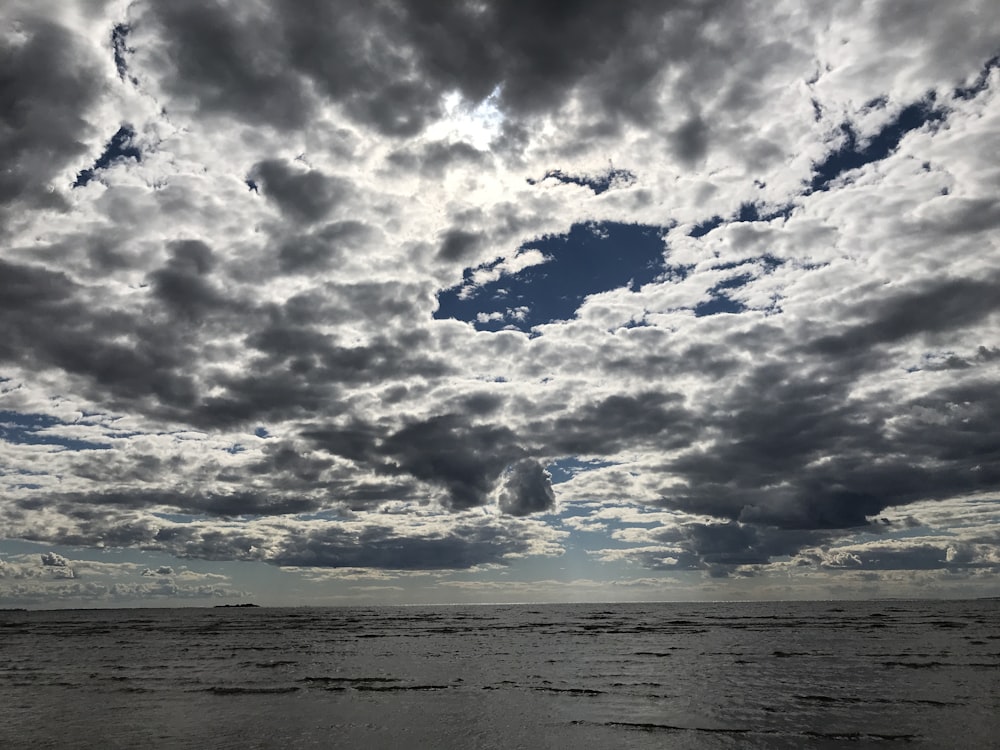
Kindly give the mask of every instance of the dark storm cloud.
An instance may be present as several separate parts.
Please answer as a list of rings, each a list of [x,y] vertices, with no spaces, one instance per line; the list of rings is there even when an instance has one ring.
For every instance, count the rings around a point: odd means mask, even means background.
[[[68,567],[70,563],[68,559],[53,552],[41,554],[41,563],[43,566],[58,567]]]
[[[462,412],[477,417],[482,417],[492,415],[501,408],[505,402],[505,399],[499,395],[487,392],[477,392],[461,396],[459,402],[462,408]]]
[[[935,280],[918,289],[905,290],[872,303],[866,301],[864,313],[865,322],[845,328],[842,332],[818,338],[808,345],[809,351],[826,356],[838,356],[867,351],[877,345],[894,343],[916,335],[941,333],[969,326],[1000,310],[1000,276],[993,274],[983,279],[963,278],[947,278]]]
[[[482,564],[501,564],[508,555],[526,552],[529,542],[501,527],[461,525],[437,536],[401,536],[389,527],[369,527],[360,533],[337,529],[316,529],[290,539],[287,544],[270,562],[283,566],[322,567],[363,567],[410,570],[465,569]]]
[[[30,309],[33,313],[42,314],[46,311],[55,309],[71,295],[76,286],[66,274],[35,265],[10,263],[0,258],[0,305],[8,314],[13,315],[21,310]]]
[[[16,24],[21,37],[6,33],[0,41],[0,126],[0,200],[4,213],[16,203],[24,202],[34,207],[66,208],[67,204],[58,190],[50,191],[51,182],[56,174],[86,154],[87,146],[83,141],[92,131],[85,117],[100,91],[100,71],[97,60],[72,31],[52,21],[27,14],[8,19]]]
[[[419,479],[444,486],[448,491],[451,508],[460,509],[486,504],[488,496],[501,472],[513,461],[524,456],[525,450],[518,445],[515,434],[507,427],[487,425],[469,425],[456,415],[444,415],[408,425],[386,438],[379,447],[379,452],[389,459],[388,470],[404,472]]]
[[[948,481],[955,482],[957,488],[988,489],[1000,482],[1000,397],[994,380],[982,378],[932,391],[912,401],[910,411],[898,427],[901,440],[927,451],[923,454],[947,466],[953,466],[954,476],[947,477]],[[964,481],[957,481],[964,474]]]
[[[340,284],[326,283],[288,299],[281,309],[280,318],[292,325],[309,326],[320,321],[326,325],[352,322],[361,319],[371,322],[384,329],[403,321],[409,321],[425,314],[427,289],[424,285],[403,280],[386,281],[361,281]],[[426,332],[419,329],[412,329],[407,332],[406,342],[408,347],[418,354],[416,350],[429,343]]]
[[[689,119],[677,129],[671,133],[670,138],[671,149],[676,157],[683,163],[692,165],[703,159],[707,152],[709,140],[708,133],[708,125],[696,114]]]
[[[198,518],[181,524],[107,508],[87,514],[81,507],[72,519],[74,527],[41,529],[23,534],[25,540],[68,545],[102,545],[163,551],[179,557],[209,560],[254,560],[282,566],[331,568],[377,568],[407,570],[467,569],[479,565],[504,564],[511,555],[522,555],[530,551],[534,539],[517,527],[469,521],[438,529],[408,529],[405,533],[386,524],[286,523],[270,518],[265,525],[243,524],[214,524]],[[158,577],[173,575],[165,566],[140,574]],[[73,568],[48,568],[65,572],[61,577],[70,577]]]
[[[572,89],[584,88],[587,101],[601,108],[609,118],[644,121],[655,108],[650,98],[634,95],[660,74],[665,63],[695,49],[703,21],[719,10],[722,4],[627,2],[611,5],[595,0],[525,4],[509,0],[479,6],[428,2],[410,4],[406,17],[409,39],[425,72],[440,71],[439,81],[455,86],[469,99],[480,100],[500,86],[499,101],[501,108],[516,116],[557,108]]]
[[[351,193],[351,185],[346,179],[326,175],[319,171],[300,168],[283,160],[265,160],[254,165],[248,177],[259,184],[264,195],[276,203],[284,214],[290,218],[315,223],[325,217],[335,205],[343,201]]]
[[[659,353],[656,349],[669,346],[666,334],[655,329],[649,329],[642,333],[642,350],[625,358],[609,347],[609,358],[601,357],[601,367],[616,377],[624,373],[640,374],[651,380],[663,377],[672,377],[693,373],[718,380],[731,375],[740,368],[741,363],[731,350],[720,346],[705,344],[694,344],[678,352]]]
[[[318,427],[306,429],[300,433],[302,438],[311,442],[317,448],[356,462],[370,461],[373,457],[376,443],[383,437],[383,430],[373,425],[366,424],[358,419],[346,425],[333,427]]]
[[[669,430],[671,420],[650,412],[645,433],[654,434],[662,422],[665,436],[699,437],[705,447],[684,452],[659,468],[681,482],[663,490],[663,506],[719,518],[720,523],[687,527],[667,540],[680,550],[671,566],[704,567],[722,575],[728,566],[755,565],[871,526],[871,520],[888,507],[1000,489],[1000,405],[994,382],[986,376],[940,387],[902,400],[892,394],[858,390],[859,378],[891,362],[889,347],[920,336],[947,341],[954,333],[985,321],[1000,308],[996,277],[946,278],[902,288],[884,287],[881,294],[843,308],[841,319],[858,321],[801,345],[791,335],[766,323],[732,338],[733,347],[702,351],[698,366],[735,379],[733,385],[702,410],[673,417],[680,433]],[[582,430],[604,438],[615,435],[614,411],[608,403],[589,431],[582,416],[560,418],[568,437],[550,441],[568,452],[613,448],[616,443],[568,438]],[[997,360],[992,347],[982,346],[962,359],[951,355],[938,370],[967,370]],[[633,361],[638,373],[651,366],[662,372],[685,371],[681,358],[650,354]],[[757,363],[733,370],[733,355],[743,349]],[[761,352],[786,350],[793,356],[768,362],[758,359]],[[645,565],[664,567],[660,554],[649,553]]]
[[[549,510],[555,505],[549,476],[513,431],[504,425],[474,424],[454,413],[413,422],[395,431],[358,421],[339,427],[316,427],[303,430],[301,436],[318,448],[388,475],[401,474],[447,489],[449,504],[455,510],[487,504],[494,489],[499,489],[500,509],[511,515],[522,515]],[[690,416],[679,404],[679,397],[649,392],[635,396],[612,396],[550,422],[536,422],[529,427],[535,452],[547,455],[601,454],[640,444],[675,445],[689,439],[690,424],[683,424]],[[482,404],[488,414],[498,407],[493,397]]]
[[[282,28],[271,17],[256,15],[235,3],[191,1],[190,2],[150,3],[148,8],[168,43],[166,54],[174,75],[165,79],[168,89],[176,95],[194,97],[205,111],[234,114],[248,122],[290,128],[304,126],[314,107],[306,83],[287,63],[281,38]],[[139,18],[132,26],[137,53],[149,38],[143,35],[145,18]]]
[[[831,551],[805,552],[802,558],[824,568],[839,569],[891,570],[934,570],[952,568],[992,567],[997,563],[985,563],[978,559],[973,545],[957,541],[952,544],[931,543],[912,540],[900,540],[895,542],[871,543],[847,548],[841,551],[834,547]]]
[[[487,3],[393,2],[374,4],[354,0],[333,5],[316,0],[274,3],[256,8],[233,3],[185,0],[166,4],[148,2],[132,28],[139,33],[144,22],[152,22],[162,37],[171,93],[192,98],[205,110],[232,114],[245,121],[285,128],[301,127],[315,107],[308,90],[340,103],[351,117],[386,134],[409,137],[443,114],[441,97],[457,89],[468,101],[479,102],[496,92],[499,107],[513,118],[556,109],[576,90],[611,123],[621,121],[649,122],[659,106],[647,90],[671,61],[741,42],[738,36],[723,40],[701,34],[709,19],[739,11],[739,5],[725,2],[699,3],[680,0],[667,4],[634,0],[609,5],[598,0],[528,3],[509,0]]]
[[[831,535],[823,531],[781,529],[773,527],[735,522],[717,522],[713,523],[690,523],[654,534],[654,539],[669,546],[673,550],[668,556],[661,552],[645,551],[638,553],[638,559],[647,567],[655,569],[703,569],[715,576],[724,576],[733,566],[763,565],[775,557],[793,555],[802,549],[826,542]]]
[[[976,360],[982,362],[990,362],[1000,360],[1000,348],[994,346],[992,347],[980,346],[975,356]]]
[[[36,510],[46,507],[58,508],[63,514],[78,521],[82,529],[100,529],[109,507],[121,511],[166,508],[185,513],[232,518],[244,516],[274,516],[310,512],[319,509],[325,501],[292,493],[286,494],[278,490],[240,490],[229,492],[203,492],[165,487],[161,490],[140,489],[133,491],[120,490],[88,493],[77,493],[47,497],[38,496],[17,501],[16,506],[26,510]],[[145,538],[149,533],[137,528],[138,538]],[[127,535],[129,526],[125,525],[118,530]],[[136,540],[130,540],[125,546],[133,545]],[[161,478],[160,482],[165,485],[169,481]]]
[[[553,509],[555,505],[555,499],[551,484],[551,476],[535,459],[521,459],[510,466],[504,473],[501,479],[499,502],[500,509],[507,514],[515,516],[524,516]]]
[[[226,299],[208,280],[214,266],[213,251],[203,242],[196,239],[172,242],[169,246],[170,258],[165,266],[150,275],[153,292],[173,312],[193,318],[201,318],[204,314],[224,306]]]
[[[438,258],[449,262],[462,261],[470,261],[486,238],[480,233],[470,232],[459,229],[450,229],[442,235],[441,242],[437,254]]]
[[[314,273],[332,268],[344,260],[349,252],[362,248],[366,242],[376,234],[376,229],[358,220],[346,220],[329,223],[312,234],[295,236],[282,242],[279,251],[279,266],[284,273]]]
[[[248,349],[259,353],[248,370],[216,377],[214,383],[221,392],[203,400],[197,412],[190,417],[199,424],[220,426],[252,420],[274,420],[343,414],[347,408],[340,402],[341,387],[394,381],[411,377],[440,377],[449,371],[449,366],[419,349],[421,334],[413,334],[407,348],[387,338],[376,338],[366,345],[342,346],[333,335],[316,331],[314,319],[300,320],[287,307],[279,311],[272,311],[268,322],[246,336],[244,343]],[[320,317],[321,310],[312,314],[323,321],[336,322],[332,316]]]
[[[993,381],[981,380],[940,388],[913,399],[896,401],[879,392],[866,396],[853,395],[855,373],[833,358],[828,366],[815,361],[811,370],[778,363],[758,366],[703,416],[701,437],[714,436],[710,447],[684,453],[661,468],[684,482],[663,491],[662,505],[727,520],[725,525],[685,537],[684,550],[702,563],[725,564],[728,551],[734,555],[730,564],[751,564],[750,557],[794,553],[797,545],[815,544],[810,533],[840,535],[871,526],[871,519],[888,507],[1000,489],[1000,402]],[[777,553],[760,539],[762,532],[779,536],[790,543]],[[909,307],[910,299],[885,304],[893,311]]]
[[[649,391],[636,395],[613,395],[559,417],[550,422],[533,423],[529,432],[544,440],[539,450],[547,455],[595,455],[615,453],[627,447],[652,443],[665,449],[675,448],[685,444],[692,438],[696,417],[684,407],[682,397],[678,394]]]
[[[330,285],[322,295],[293,297],[281,305],[262,305],[227,295],[227,268],[208,245],[199,240],[179,240],[167,244],[164,264],[148,275],[149,287],[131,298],[129,309],[94,305],[87,287],[66,274],[39,266],[0,261],[0,360],[39,370],[60,369],[77,378],[84,391],[113,408],[171,419],[203,428],[222,428],[251,420],[277,420],[343,413],[339,390],[346,385],[398,381],[413,377],[441,377],[452,368],[425,350],[426,334],[414,331],[403,346],[392,338],[378,337],[364,345],[348,346],[316,328],[364,317],[381,324],[414,315],[422,287],[397,282]],[[201,365],[234,350],[218,339],[241,331],[243,352],[255,356],[249,369],[202,372]],[[340,225],[333,234],[350,234],[364,229]]]
[[[86,379],[104,397],[110,396],[129,408],[149,409],[155,406],[144,400],[152,397],[160,405],[172,408],[186,408],[195,404],[196,386],[190,373],[191,363],[198,360],[190,342],[184,341],[179,330],[158,324],[154,315],[144,319],[116,309],[97,310],[85,300],[87,290],[65,274],[34,266],[0,261],[0,309],[6,309],[0,320],[0,359],[24,364],[38,369],[57,368]],[[180,269],[188,268],[189,260],[180,261]]]
[[[500,507],[505,513],[520,516],[552,509],[554,502],[550,479],[539,463],[530,458],[513,431],[503,425],[471,424],[464,415],[447,414],[413,422],[393,432],[359,422],[342,427],[313,428],[302,432],[302,436],[324,451],[349,459],[386,476],[403,475],[446,489],[448,495],[446,503],[455,511],[487,504],[495,488],[500,487]]]
[[[685,487],[672,488],[665,495],[664,504],[694,513],[707,513],[717,517],[768,524],[786,528],[845,528],[865,525],[867,517],[878,513],[892,498],[901,499],[923,481],[909,460],[902,466],[870,465],[872,457],[886,452],[889,444],[883,433],[885,414],[874,404],[849,400],[848,385],[801,379],[780,364],[759,368],[703,419],[706,433],[717,436],[710,449],[691,451],[670,462],[668,470],[685,480]],[[891,497],[880,494],[890,488]]]

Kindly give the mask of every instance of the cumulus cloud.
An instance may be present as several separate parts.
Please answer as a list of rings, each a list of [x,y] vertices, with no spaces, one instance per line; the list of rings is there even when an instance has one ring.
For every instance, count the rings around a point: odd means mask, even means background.
[[[501,487],[498,498],[500,508],[503,512],[516,516],[525,516],[533,513],[552,510],[555,504],[555,498],[551,485],[551,475],[534,459],[523,459],[516,462],[506,469],[502,478]]]
[[[160,566],[156,569],[144,568],[139,575],[146,577],[171,576],[175,573],[171,566]]]
[[[185,568],[176,571],[172,566],[159,566],[153,569],[129,562],[109,562],[84,559],[70,560],[52,551],[36,555],[18,554],[0,562],[0,595],[6,603],[29,606],[79,606],[86,603],[97,603],[135,606],[149,601],[205,601],[246,596],[246,592],[233,588],[227,576],[215,573],[198,573]],[[158,580],[137,582],[135,577]]]
[[[70,1],[48,9],[16,1],[0,35],[6,78],[0,92],[0,235],[0,490],[0,537],[76,547],[145,549],[183,557],[334,569],[475,570],[583,550],[595,565],[634,562],[663,574],[764,576],[794,562],[831,576],[862,570],[981,570],[994,564],[991,524],[946,545],[946,532],[977,500],[1000,490],[998,373],[997,170],[982,161],[1000,138],[998,23],[988,2],[912,3],[903,11],[870,1],[806,9],[795,3],[671,2],[484,3],[142,2],[127,6]],[[144,587],[176,581],[179,564],[133,570]],[[87,572],[47,552],[30,569]],[[949,507],[954,519],[926,527],[934,507]]]
[[[53,552],[49,552],[41,554],[41,563],[43,566],[47,566],[63,568],[68,567],[70,563],[68,559]]]
[[[77,159],[84,158],[95,129],[86,116],[100,95],[101,83],[99,59],[85,36],[65,25],[38,12],[18,8],[0,42],[6,73],[0,104],[3,127],[0,131],[0,156],[6,166],[0,175],[0,202],[4,206],[0,228],[6,232],[8,221],[14,220],[16,209],[67,211],[70,205],[64,190],[49,185]]]

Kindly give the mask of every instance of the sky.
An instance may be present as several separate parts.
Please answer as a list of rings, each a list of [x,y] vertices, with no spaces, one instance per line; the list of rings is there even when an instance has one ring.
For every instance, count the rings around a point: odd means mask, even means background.
[[[0,607],[170,606],[246,602],[275,605],[996,596],[1000,591],[1000,17],[992,0],[699,1],[323,0],[5,0],[0,40]]]

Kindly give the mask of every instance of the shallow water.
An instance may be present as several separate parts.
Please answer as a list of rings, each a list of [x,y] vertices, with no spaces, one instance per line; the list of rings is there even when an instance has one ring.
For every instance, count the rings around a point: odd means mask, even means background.
[[[315,747],[550,748],[681,748],[1000,747],[1000,600],[962,601],[473,606],[304,609],[208,609],[0,612],[0,748],[311,748]]]

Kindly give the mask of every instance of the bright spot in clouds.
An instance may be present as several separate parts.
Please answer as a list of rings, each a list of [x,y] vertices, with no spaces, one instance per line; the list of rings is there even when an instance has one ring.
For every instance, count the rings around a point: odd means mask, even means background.
[[[470,102],[464,99],[460,92],[452,91],[442,97],[444,116],[441,120],[428,128],[425,136],[429,141],[450,140],[467,143],[479,150],[487,150],[500,133],[504,118],[502,112],[497,106],[497,101],[500,91],[498,86],[491,95],[479,102]]]

